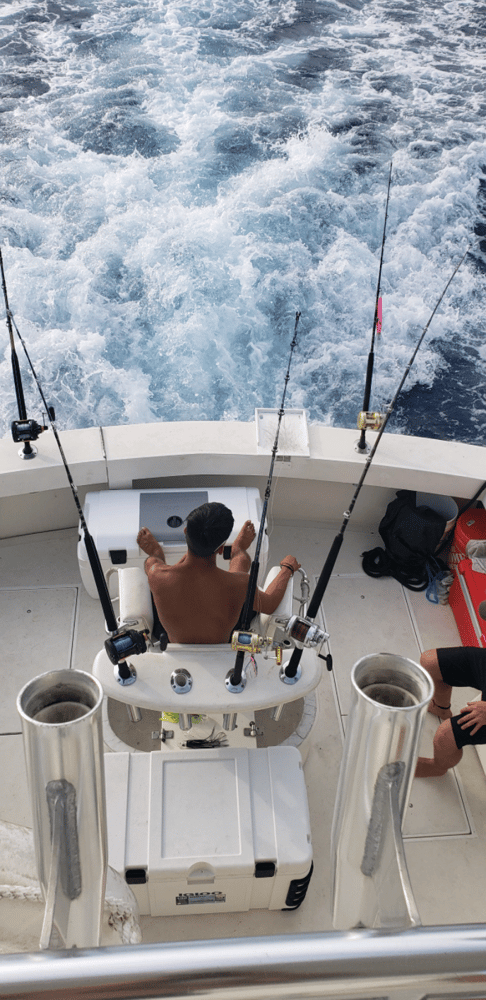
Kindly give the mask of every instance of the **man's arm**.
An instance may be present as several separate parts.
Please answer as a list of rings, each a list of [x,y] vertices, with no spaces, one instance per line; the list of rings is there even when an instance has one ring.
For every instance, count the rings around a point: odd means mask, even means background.
[[[147,576],[154,566],[162,564],[166,565],[165,555],[162,547],[149,530],[142,526],[137,536],[137,543],[142,550],[148,554],[148,558],[145,561],[144,566]]]
[[[295,571],[299,569],[301,565],[293,555],[288,555],[280,562],[280,572],[264,591],[257,590],[254,602],[254,610],[266,614],[270,614],[274,612],[280,603],[285,593],[289,579],[293,576]]]

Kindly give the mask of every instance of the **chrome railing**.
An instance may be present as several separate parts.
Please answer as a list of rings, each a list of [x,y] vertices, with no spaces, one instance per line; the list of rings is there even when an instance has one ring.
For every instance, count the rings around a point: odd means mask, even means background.
[[[134,998],[184,1000],[197,997],[201,1000],[318,1000],[358,1000],[364,996],[394,1000],[421,1000],[426,997],[460,1000],[484,997],[486,993],[486,925],[464,925],[421,928],[395,933],[369,930],[176,943],[9,956],[0,958],[0,997],[24,1000],[107,1000],[128,1000]]]

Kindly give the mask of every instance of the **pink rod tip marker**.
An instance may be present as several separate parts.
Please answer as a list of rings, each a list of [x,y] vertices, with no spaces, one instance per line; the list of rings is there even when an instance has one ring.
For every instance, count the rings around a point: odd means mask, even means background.
[[[382,330],[382,299],[381,296],[378,300],[377,313],[377,318],[376,331],[377,335],[380,335]]]

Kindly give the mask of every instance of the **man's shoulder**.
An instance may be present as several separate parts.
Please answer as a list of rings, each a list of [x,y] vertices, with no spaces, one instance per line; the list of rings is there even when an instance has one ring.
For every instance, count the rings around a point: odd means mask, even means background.
[[[145,567],[147,574],[151,577],[159,576],[162,578],[166,576],[173,568],[155,557],[149,557],[145,563]]]
[[[234,572],[230,572],[226,570],[220,570],[221,578],[225,587],[230,591],[237,593],[246,593],[248,587],[249,577],[247,573]]]

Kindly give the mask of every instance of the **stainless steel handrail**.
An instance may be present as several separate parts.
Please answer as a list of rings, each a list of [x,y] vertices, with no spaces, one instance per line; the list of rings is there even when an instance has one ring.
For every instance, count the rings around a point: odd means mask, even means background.
[[[203,941],[55,952],[8,956],[0,958],[0,997],[18,1000],[82,1000],[113,1000],[175,998],[182,1000],[197,997],[203,1000],[270,1000],[318,998],[324,1000],[350,1000],[365,996],[389,998],[393,1000],[419,1000],[426,996],[464,1000],[486,996],[486,925],[464,925],[421,928],[394,933],[370,930]]]

